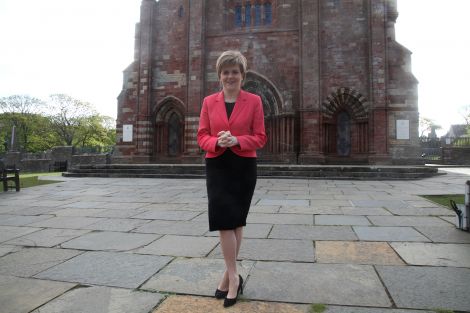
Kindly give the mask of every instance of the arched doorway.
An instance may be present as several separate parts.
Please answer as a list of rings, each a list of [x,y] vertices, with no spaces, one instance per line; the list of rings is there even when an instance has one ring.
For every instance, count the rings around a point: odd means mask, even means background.
[[[296,158],[294,150],[295,113],[291,112],[283,112],[283,101],[279,93],[272,82],[261,75],[252,71],[248,71],[242,88],[247,91],[259,95],[262,101],[265,118],[265,127],[268,140],[264,148],[258,151],[258,159],[262,162],[296,162]]]
[[[368,107],[365,98],[355,90],[348,88],[339,88],[336,92],[332,93],[322,105],[323,140],[322,151],[327,157],[354,158],[360,158],[368,155]]]
[[[160,161],[164,162],[174,160],[182,156],[184,148],[184,116],[184,105],[180,100],[174,97],[167,97],[155,106],[154,118],[155,124],[154,149],[154,157],[155,161]]]

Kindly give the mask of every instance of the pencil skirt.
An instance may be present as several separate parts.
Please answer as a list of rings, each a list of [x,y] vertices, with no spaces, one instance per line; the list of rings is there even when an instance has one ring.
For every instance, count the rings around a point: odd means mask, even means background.
[[[241,226],[246,226],[246,221],[255,187],[257,178],[257,165],[256,158],[241,157],[237,155],[228,148],[223,154],[215,158],[206,158],[206,181],[208,197],[208,205],[209,227],[210,231],[234,229]]]

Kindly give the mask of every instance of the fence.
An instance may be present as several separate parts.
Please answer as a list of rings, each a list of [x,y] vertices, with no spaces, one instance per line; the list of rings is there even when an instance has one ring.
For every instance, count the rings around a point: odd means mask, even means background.
[[[468,151],[470,151],[470,137],[451,138],[451,137],[432,138],[420,137],[421,153],[421,157],[429,163],[458,164],[466,164],[468,163],[467,159],[470,160],[470,155],[468,155]]]

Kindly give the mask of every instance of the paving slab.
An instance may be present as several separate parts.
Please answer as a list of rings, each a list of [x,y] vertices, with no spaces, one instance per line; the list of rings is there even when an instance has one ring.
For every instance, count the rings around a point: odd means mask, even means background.
[[[309,308],[305,305],[297,305],[291,304],[254,301],[238,301],[235,306],[228,308],[223,308],[223,301],[212,298],[205,297],[185,296],[170,296],[152,313],[216,313],[220,312],[239,313],[255,312],[258,313],[309,313]]]
[[[241,246],[238,257],[239,259],[252,260],[290,261],[301,262],[314,262],[314,251],[313,242],[308,240],[289,240],[267,239],[244,239]],[[210,257],[219,258],[224,258],[219,244]]]
[[[386,307],[390,307],[391,303],[373,267],[368,265],[334,264],[315,264],[280,262],[257,262],[251,273],[246,285],[245,297],[252,299],[284,302],[305,303],[314,303]]]
[[[421,234],[411,227],[377,227],[357,226],[353,226],[354,232],[358,235],[359,240],[370,241],[399,241],[422,242],[429,242],[430,240]]]
[[[338,208],[326,207],[320,207],[314,206],[316,207],[308,206],[282,206],[279,212],[285,214],[285,213],[302,214],[332,214],[330,215],[338,214],[342,214],[340,209]]]
[[[162,270],[148,280],[140,289],[147,290],[197,295],[213,296],[219,282],[225,270],[225,264],[223,260],[202,258],[193,258],[189,259],[177,258]],[[237,262],[237,267],[239,274],[246,278],[253,265],[252,261]]]
[[[13,209],[9,212],[10,214],[21,215],[34,215],[49,214],[57,210],[57,208],[49,207],[29,206],[20,206],[22,207],[17,207]]]
[[[40,273],[34,276],[37,278],[97,285],[106,286],[128,288],[136,288],[167,264],[173,258],[164,256],[140,255],[127,253],[94,251],[84,253],[72,259]]]
[[[134,251],[135,253],[146,254],[193,257],[205,257],[212,251],[219,242],[218,238],[185,236],[170,235],[166,235],[150,244],[144,247]]]
[[[24,247],[12,245],[1,244],[0,247],[0,257],[1,257],[10,253],[15,252],[16,252],[22,249]]]
[[[187,221],[191,220],[201,214],[200,212],[188,211],[168,211],[154,210],[150,210],[136,215],[132,218],[143,219],[165,220],[176,221]]]
[[[97,217],[93,215],[95,215],[102,212],[107,211],[107,209],[95,209],[75,208],[65,208],[63,209],[57,210],[53,212],[54,215],[59,216],[73,216],[92,217]]]
[[[0,311],[3,313],[28,313],[32,310],[40,306],[70,289],[74,287],[76,284],[23,278],[0,275]]]
[[[29,226],[38,227],[59,228],[80,229],[100,221],[102,218],[82,217],[55,217],[46,220],[30,224]]]
[[[9,215],[4,214],[0,215],[0,225],[5,226],[25,226],[35,222],[46,220],[47,220],[54,217],[53,215],[40,215],[36,216],[22,215]]]
[[[389,209],[392,208],[400,209],[401,208],[408,208],[409,206],[406,202],[399,200],[388,200],[383,199],[379,200],[354,200],[350,201],[352,202],[354,206],[363,207],[381,207]]]
[[[247,219],[247,223],[272,224],[281,224],[288,225],[286,224],[305,225],[313,225],[313,215],[301,214],[274,214],[254,213],[250,213]]]
[[[30,234],[7,241],[6,244],[18,245],[25,246],[52,247],[62,243],[90,232],[90,230],[59,229],[45,229]]]
[[[121,218],[105,218],[98,222],[85,227],[87,229],[95,230],[112,231],[127,232],[132,230],[145,224],[150,222],[150,220],[131,219]]]
[[[164,297],[163,295],[156,293],[145,292],[114,288],[104,287],[84,287],[71,290],[43,306],[39,309],[33,311],[32,313],[119,313],[147,313],[153,309]]]
[[[361,225],[365,226],[370,225],[369,221],[366,217],[362,216],[357,216],[337,215],[315,215],[314,219],[315,223],[315,225],[335,225],[339,226],[352,225]]]
[[[41,228],[25,227],[4,226],[0,226],[0,242],[4,242],[12,239],[18,237],[35,232],[41,230]]]
[[[417,216],[368,216],[369,220],[376,226],[437,226],[450,227],[449,223],[446,222],[437,217]]]
[[[96,213],[91,216],[96,217],[101,217],[120,218],[129,218],[146,211],[145,209],[106,209],[104,210]]]
[[[391,245],[396,252],[404,259],[407,264],[416,265],[440,266],[461,267],[465,267],[470,268],[470,244],[449,244],[427,243],[391,243]]]
[[[24,248],[19,251],[6,255],[0,258],[0,274],[24,277],[29,277],[74,257],[83,252],[72,250],[45,248]]]
[[[391,247],[388,243],[380,242],[362,242],[340,241],[318,241],[315,243],[316,259],[317,263],[331,263],[354,264],[387,265],[405,265],[405,264]]]
[[[259,205],[266,205],[270,206],[274,205],[283,206],[309,206],[311,201],[307,200],[303,200],[275,199],[262,199],[256,203],[254,204]]]
[[[470,311],[470,288],[467,287],[470,280],[470,269],[464,268],[440,267],[391,266],[376,266],[377,271],[398,308],[427,309],[442,309],[466,311]]]
[[[430,226],[417,226],[416,229],[434,242],[439,243],[470,243],[470,232],[460,230],[454,227],[447,227],[449,228]]]
[[[389,216],[393,214],[389,212],[389,211],[383,208],[371,208],[351,207],[342,207],[340,213],[338,214],[351,215],[360,215],[365,216],[372,215],[370,216],[377,215],[382,215]]]
[[[443,207],[409,207],[411,208],[397,209],[393,209],[395,208],[387,209],[395,215],[406,216],[447,216],[445,215],[451,216],[455,216],[455,213],[449,209],[447,209]]]
[[[96,232],[91,232],[66,242],[60,246],[64,248],[68,248],[86,250],[105,250],[126,251],[139,248],[152,242],[162,236],[158,235],[117,232],[98,231]]]
[[[274,225],[268,224],[259,224],[247,223],[246,227],[243,228],[243,238],[267,238],[273,226]],[[213,232],[208,231],[205,235],[206,236],[215,237],[219,237],[219,232],[217,231],[211,231]]]
[[[177,235],[199,236],[203,235],[208,231],[209,227],[208,222],[206,217],[206,221],[201,222],[193,221],[174,221],[154,220],[133,230],[133,232],[142,233],[151,233],[164,235],[168,234]]]
[[[252,205],[250,208],[250,212],[253,213],[279,213],[281,206],[277,205],[270,206],[264,205]]]
[[[316,226],[294,225],[274,225],[272,230],[268,238],[285,239],[298,239],[321,240],[357,240],[357,237],[350,226]]]

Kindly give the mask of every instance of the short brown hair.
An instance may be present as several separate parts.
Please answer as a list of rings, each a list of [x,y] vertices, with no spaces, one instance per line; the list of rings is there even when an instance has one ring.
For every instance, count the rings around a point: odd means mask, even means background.
[[[217,60],[216,64],[216,68],[218,76],[219,80],[220,78],[223,67],[229,66],[238,65],[243,78],[245,78],[247,67],[247,61],[246,59],[240,51],[233,50],[229,50],[222,53]]]

